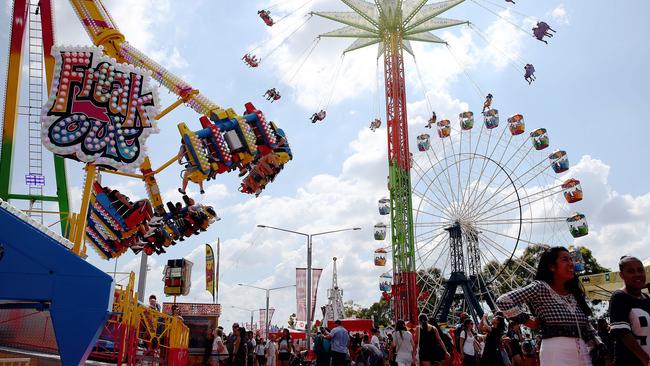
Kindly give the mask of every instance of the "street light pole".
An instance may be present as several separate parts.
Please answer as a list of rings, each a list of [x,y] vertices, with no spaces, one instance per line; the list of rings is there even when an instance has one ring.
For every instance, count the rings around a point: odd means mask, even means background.
[[[358,227],[334,230],[312,234],[304,233],[286,229],[264,225],[257,225],[257,227],[270,229],[301,235],[307,237],[307,286],[306,317],[305,336],[306,334],[307,352],[311,349],[310,339],[311,341],[311,326],[312,292],[312,237],[317,236],[345,231],[360,230],[362,229]]]
[[[269,317],[269,306],[270,292],[274,290],[282,289],[285,288],[294,287],[297,285],[290,285],[271,288],[265,288],[239,283],[238,285],[240,286],[253,288],[265,291],[266,295],[266,306],[265,311],[266,315],[265,334],[265,335],[268,341],[270,320]]]
[[[240,310],[249,311],[250,313],[250,325],[252,331],[253,323],[253,318],[255,309],[249,309],[235,306],[231,306],[231,308],[239,309]]]

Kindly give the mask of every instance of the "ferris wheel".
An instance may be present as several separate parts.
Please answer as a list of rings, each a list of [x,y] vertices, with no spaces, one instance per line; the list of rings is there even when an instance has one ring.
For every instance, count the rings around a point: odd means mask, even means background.
[[[458,300],[457,289],[462,288],[466,305],[481,314],[483,305],[494,307],[494,300],[502,293],[523,285],[534,277],[535,270],[533,261],[528,261],[522,256],[530,254],[525,249],[569,244],[576,238],[588,234],[588,228],[584,214],[574,212],[573,204],[581,200],[583,195],[579,180],[570,177],[568,156],[564,150],[553,150],[550,145],[549,133],[544,127],[527,131],[523,115],[514,114],[501,124],[498,109],[488,109],[476,121],[473,112],[462,112],[455,123],[448,120],[439,120],[433,125],[432,134],[423,133],[417,137],[418,152],[414,153],[412,161],[412,207],[414,220],[415,254],[418,289],[418,306],[421,312],[435,315],[440,320],[446,320],[453,302]],[[382,239],[386,226],[380,223],[375,226],[375,239]],[[380,215],[388,212],[386,200],[379,200]],[[392,289],[392,296],[399,296],[399,289]]]

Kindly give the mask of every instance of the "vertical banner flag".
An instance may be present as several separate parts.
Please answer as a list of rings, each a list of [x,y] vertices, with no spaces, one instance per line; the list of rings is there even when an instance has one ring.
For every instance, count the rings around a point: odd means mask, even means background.
[[[296,321],[306,321],[306,282],[306,268],[296,268]]]
[[[264,335],[264,339],[268,339],[268,335],[266,333],[266,325],[268,324],[270,328],[270,324],[273,317],[273,316],[275,308],[269,308],[268,310],[269,318],[267,322],[266,317],[266,309],[259,309],[259,317],[260,321],[261,331]]]
[[[312,324],[313,322],[315,313],[316,303],[318,285],[320,277],[322,273],[323,269],[319,268],[313,268],[312,271],[312,287],[311,285],[312,293],[312,297],[311,306],[312,304],[311,314]]]
[[[215,299],[215,280],[214,275],[215,271],[214,254],[212,247],[208,244],[206,244],[206,256],[205,260],[206,266],[206,290],[211,293],[213,298],[213,303]]]
[[[216,269],[215,284],[215,296],[216,300],[213,302],[218,303],[219,297],[219,291],[220,271],[220,238],[218,238],[217,245]]]
[[[307,291],[306,287],[307,281],[307,268],[296,268],[296,297],[297,301],[296,306],[296,321],[306,321],[306,309]],[[323,270],[318,268],[313,268],[312,271],[311,301],[312,300],[311,318],[313,321],[316,304],[317,290],[320,277]]]

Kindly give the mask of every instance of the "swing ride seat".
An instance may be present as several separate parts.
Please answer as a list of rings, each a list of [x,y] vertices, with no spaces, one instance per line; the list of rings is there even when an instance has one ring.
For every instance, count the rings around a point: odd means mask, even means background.
[[[258,151],[263,145],[268,149],[262,149],[264,154],[270,153],[276,146],[276,140],[275,135],[271,129],[263,113],[259,110],[250,102],[245,104],[245,110],[244,119],[251,127],[257,139]]]
[[[105,259],[114,258],[122,254],[136,242],[138,233],[141,228],[145,227],[153,215],[151,203],[145,199],[132,204],[124,213],[120,213],[115,205],[123,203],[115,199],[115,195],[122,195],[117,191],[112,191],[108,188],[104,188],[97,182],[93,182],[93,204],[90,210],[86,233],[89,239],[101,253]]]
[[[113,289],[112,278],[70,251],[72,243],[38,223],[7,203],[0,200],[0,230],[13,233],[0,238],[0,284],[0,319],[13,318],[16,319],[0,322],[0,344],[23,350],[38,350],[44,343],[55,344],[56,351],[60,356],[62,365],[78,365],[83,363],[94,345],[111,310]],[[46,330],[51,326],[56,341],[43,338]],[[19,320],[16,314],[24,314]]]

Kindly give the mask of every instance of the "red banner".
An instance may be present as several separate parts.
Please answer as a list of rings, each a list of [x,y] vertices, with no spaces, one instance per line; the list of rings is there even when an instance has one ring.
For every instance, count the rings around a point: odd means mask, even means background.
[[[296,321],[306,321],[307,279],[307,272],[306,268],[296,268],[296,301],[297,299],[296,308]],[[312,304],[311,315],[312,321],[314,316],[316,305],[317,290],[320,277],[322,273],[322,269],[318,268],[312,268],[312,279],[311,294]]]
[[[317,292],[319,280],[323,270],[323,269],[318,268],[320,269],[312,269],[312,299],[311,303],[312,307],[311,312],[311,318],[313,324],[315,312],[316,306]]]
[[[266,317],[266,309],[259,309],[259,316],[260,322],[261,332],[263,335],[264,339],[268,339],[266,332],[266,324],[270,325],[275,309],[273,308],[269,308],[268,311],[269,317],[267,322]]]
[[[306,321],[306,299],[307,289],[306,268],[296,268],[296,321]]]

